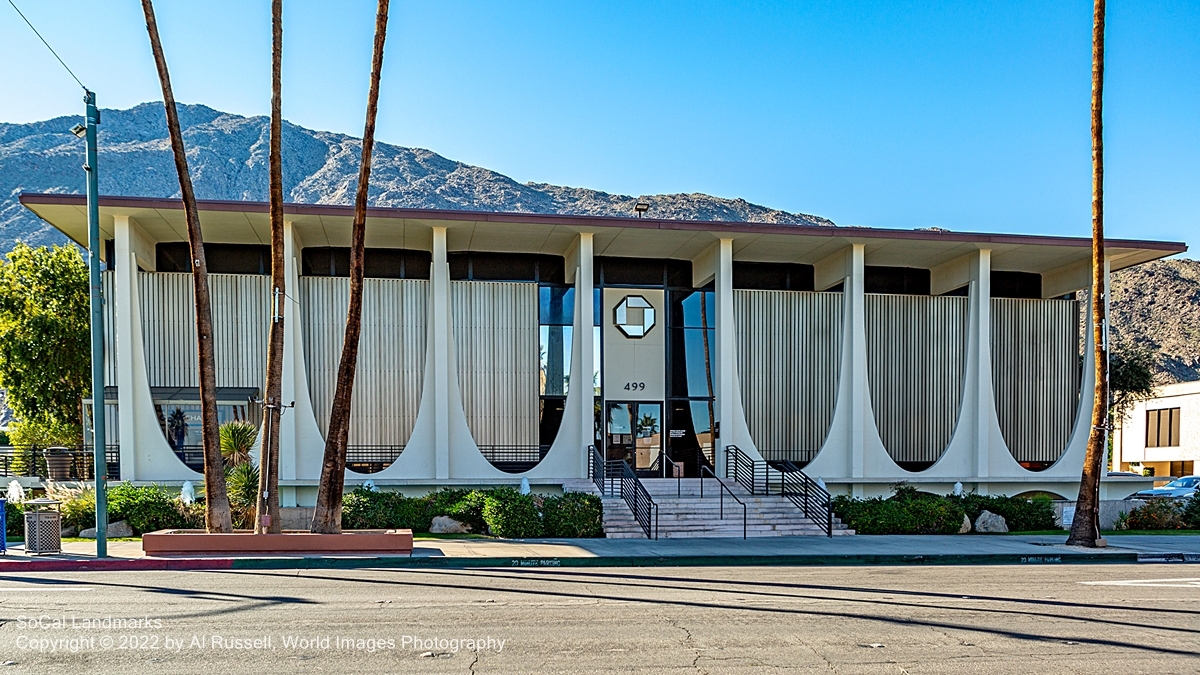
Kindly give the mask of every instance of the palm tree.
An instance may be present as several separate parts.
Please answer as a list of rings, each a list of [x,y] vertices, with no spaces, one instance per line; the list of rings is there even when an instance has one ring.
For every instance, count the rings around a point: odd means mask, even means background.
[[[163,53],[151,0],[141,0],[162,91],[167,123],[184,205],[190,247],[197,334],[202,436],[206,495],[206,527],[209,532],[230,533],[232,529],[230,508],[225,486],[225,474],[220,450],[216,401],[215,362],[211,305],[203,240],[194,191],[190,177],[181,130],[165,57]]]
[[[265,432],[261,439],[259,483],[255,508],[254,530],[258,533],[278,533],[282,532],[278,492],[279,444],[282,407],[281,392],[284,349],[284,320],[285,298],[283,195],[281,157],[282,118],[281,108],[282,0],[272,0],[272,87],[269,162],[269,190],[272,264],[272,322],[270,326],[265,382],[264,413]]]
[[[1095,347],[1095,380],[1094,401],[1091,418],[1091,427],[1078,497],[1076,514],[1067,544],[1092,547],[1103,545],[1099,533],[1099,484],[1106,456],[1109,423],[1108,354],[1105,326],[1106,293],[1104,263],[1103,204],[1103,151],[1102,118],[1104,60],[1105,0],[1094,0],[1094,8],[1091,119],[1092,149],[1092,301],[1093,339]]]
[[[321,477],[311,530],[315,533],[337,533],[341,531],[341,511],[352,396],[361,327],[365,247],[365,220],[380,78],[387,24],[389,0],[378,1],[369,92],[362,146],[362,156],[356,194],[351,249],[349,302],[343,348],[340,359],[324,454]]]

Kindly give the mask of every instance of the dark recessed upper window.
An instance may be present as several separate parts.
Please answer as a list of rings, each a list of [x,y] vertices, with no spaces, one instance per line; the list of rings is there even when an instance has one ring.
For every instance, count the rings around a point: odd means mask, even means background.
[[[733,261],[733,289],[810,291],[814,290],[814,268],[810,265],[781,263],[742,262]]]
[[[594,264],[594,282],[606,286],[632,286],[653,287],[692,288],[692,264],[687,260],[615,257],[596,257]]]
[[[254,245],[205,243],[204,248],[206,265],[208,273],[255,274],[271,274],[271,254],[269,245]],[[160,272],[192,272],[189,242],[164,242],[156,244],[156,270]]]
[[[451,280],[534,282],[549,284],[562,284],[564,280],[564,261],[561,256],[517,253],[496,253],[460,252],[447,254]]]
[[[430,251],[386,248],[367,248],[365,252],[364,265],[364,276],[370,278],[427,279],[430,273],[431,257]],[[345,277],[349,276],[350,259],[350,249],[346,247],[310,247],[302,250],[302,274],[306,276],[326,276]]]
[[[867,266],[864,269],[864,289],[866,293],[924,295],[930,295],[931,282],[930,271],[926,269],[901,267]]]
[[[992,271],[990,277],[991,296],[997,298],[1019,298],[1038,299],[1042,297],[1041,288],[1041,275],[1036,273],[996,271]]]

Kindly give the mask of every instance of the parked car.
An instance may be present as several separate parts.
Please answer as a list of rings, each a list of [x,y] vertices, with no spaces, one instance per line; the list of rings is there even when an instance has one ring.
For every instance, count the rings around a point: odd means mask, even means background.
[[[1185,476],[1172,481],[1161,487],[1140,491],[1130,497],[1134,499],[1173,498],[1191,498],[1200,488],[1200,476]]]

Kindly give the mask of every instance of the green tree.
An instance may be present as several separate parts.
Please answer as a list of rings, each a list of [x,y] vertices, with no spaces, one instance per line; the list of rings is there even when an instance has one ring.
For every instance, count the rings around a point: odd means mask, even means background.
[[[1143,346],[1117,342],[1111,352],[1109,363],[1109,381],[1112,400],[1110,410],[1111,417],[1120,425],[1133,405],[1137,402],[1153,396],[1157,358],[1151,350]]]
[[[34,248],[19,242],[0,264],[0,386],[7,390],[7,401],[17,420],[11,434],[13,440],[44,445],[80,442],[81,437],[81,398],[89,393],[90,365],[88,270],[78,250],[71,246]]]

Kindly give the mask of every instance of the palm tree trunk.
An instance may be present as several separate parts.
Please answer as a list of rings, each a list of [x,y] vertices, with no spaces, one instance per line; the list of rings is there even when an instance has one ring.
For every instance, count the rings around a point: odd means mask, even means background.
[[[272,88],[269,163],[269,189],[272,263],[272,321],[269,332],[264,404],[264,430],[261,435],[259,485],[256,507],[255,533],[278,533],[282,532],[278,491],[279,450],[282,407],[281,391],[284,348],[284,318],[286,301],[281,143],[282,128],[281,99],[282,0],[272,0]]]
[[[311,531],[315,533],[337,533],[341,531],[341,513],[352,394],[361,328],[365,247],[365,223],[371,160],[378,100],[379,86],[387,24],[389,0],[379,0],[378,4],[366,119],[362,143],[362,156],[356,195],[352,238],[350,272],[350,294],[343,348],[340,360],[325,447],[320,483]]]
[[[1104,59],[1105,0],[1094,0],[1093,52],[1091,115],[1093,179],[1092,186],[1092,262],[1093,280],[1091,297],[1092,301],[1093,337],[1095,348],[1095,387],[1090,432],[1077,503],[1076,514],[1067,544],[1093,547],[1099,545],[1099,486],[1107,453],[1108,427],[1108,346],[1106,342],[1106,312],[1107,290],[1105,286],[1103,216],[1103,151],[1102,116]]]
[[[148,32],[163,94],[167,123],[184,205],[190,247],[198,344],[198,355],[206,502],[206,527],[209,532],[232,533],[231,515],[226,488],[223,462],[219,447],[219,435],[216,404],[215,364],[211,305],[203,240],[194,191],[190,177],[177,111],[152,5],[152,0],[141,0]]]

